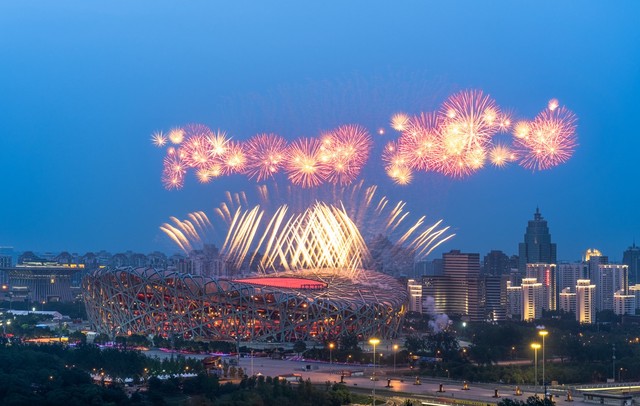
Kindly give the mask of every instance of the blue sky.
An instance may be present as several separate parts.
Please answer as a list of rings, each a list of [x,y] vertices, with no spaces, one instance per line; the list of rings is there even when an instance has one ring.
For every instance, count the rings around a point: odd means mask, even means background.
[[[150,146],[150,133],[196,122],[225,130],[242,140],[262,131],[273,131],[292,139],[347,123],[358,123],[372,130],[387,125],[390,115],[400,110],[410,113],[433,110],[453,91],[471,88],[481,89],[521,117],[533,117],[553,96],[577,114],[579,145],[571,161],[550,171],[534,173],[515,166],[501,170],[487,168],[461,181],[423,174],[409,187],[391,186],[373,163],[364,175],[367,182],[380,183],[386,195],[408,201],[414,214],[443,219],[458,235],[441,248],[485,253],[494,248],[513,254],[537,205],[548,222],[560,259],[577,260],[586,248],[596,247],[614,259],[621,259],[623,250],[640,236],[638,175],[640,95],[640,2],[556,1],[520,2],[406,1],[396,5],[385,1],[309,2],[140,2],[23,1],[0,3],[0,138],[3,199],[0,214],[0,244],[34,251],[175,251],[173,244],[157,228],[171,216],[181,217],[193,210],[209,210],[221,200],[221,192],[254,187],[239,176],[204,185],[189,177],[183,191],[165,192],[160,181],[163,152]]]

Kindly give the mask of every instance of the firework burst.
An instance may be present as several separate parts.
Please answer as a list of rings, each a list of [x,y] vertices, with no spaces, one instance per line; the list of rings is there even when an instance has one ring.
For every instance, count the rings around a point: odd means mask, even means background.
[[[493,165],[500,168],[505,166],[509,163],[514,161],[517,159],[517,155],[508,146],[501,144],[497,144],[489,150],[490,161]]]
[[[321,159],[322,149],[321,151],[322,143],[320,140],[311,138],[304,138],[296,141],[289,146],[287,155],[289,155],[284,168],[287,175],[292,184],[301,186],[304,188],[316,187],[322,184],[326,180],[328,169]]]
[[[179,144],[183,142],[185,135],[185,130],[181,128],[178,127],[171,129],[168,135],[169,140],[174,144]]]
[[[223,174],[227,175],[235,173],[243,173],[244,170],[247,163],[247,159],[242,144],[233,141],[229,141],[225,152],[220,159],[220,165],[222,173]]]
[[[152,143],[157,147],[162,147],[166,145],[168,141],[167,137],[160,131],[159,131],[152,134],[151,139]]]
[[[534,170],[543,170],[563,163],[571,157],[577,144],[575,116],[555,99],[548,101],[547,108],[532,120],[525,119],[514,121],[512,112],[501,109],[493,99],[479,90],[465,90],[449,96],[436,112],[422,112],[412,116],[398,112],[390,118],[390,126],[401,135],[385,146],[381,157],[385,172],[397,184],[409,184],[416,173],[436,173],[455,178],[466,177],[480,170],[488,163],[503,168],[507,163],[518,160],[521,166]],[[183,187],[186,169],[192,169],[199,181],[205,183],[218,176],[242,174],[259,182],[272,178],[283,170],[292,184],[306,188],[315,188],[325,184],[344,186],[356,182],[368,160],[374,141],[367,129],[355,124],[343,125],[312,138],[299,138],[289,143],[278,135],[265,133],[256,135],[245,142],[233,141],[222,131],[214,132],[199,123],[171,129],[168,133],[157,132],[151,135],[151,142],[159,148],[171,142],[165,155],[179,161],[183,170],[177,171],[163,168],[162,183],[170,189]],[[493,142],[495,134],[509,132],[513,134],[512,145]],[[384,128],[379,128],[376,133],[384,134]]]
[[[410,117],[406,114],[402,113],[396,113],[391,117],[391,121],[390,124],[393,129],[397,131],[402,132],[406,130],[408,125],[410,121]]]
[[[259,134],[250,139],[245,146],[247,161],[245,172],[250,179],[255,177],[258,182],[270,178],[281,169],[285,161],[287,144],[283,137],[273,134]]]
[[[186,167],[180,154],[173,154],[166,157],[163,164],[162,182],[166,189],[179,189],[183,187],[184,182],[184,178],[186,171]]]
[[[423,113],[415,117],[411,118],[405,126],[405,129],[399,139],[398,146],[398,151],[405,161],[412,169],[426,171],[434,169],[433,164],[440,148],[440,135],[441,121],[439,116],[434,113]]]
[[[206,135],[196,135],[186,139],[182,144],[181,151],[184,156],[184,163],[191,168],[204,169],[209,163],[209,149]]]
[[[448,227],[443,227],[440,220],[432,224],[427,223],[424,216],[413,221],[404,201],[392,202],[385,196],[377,196],[377,186],[364,187],[361,182],[355,185],[339,189],[325,188],[313,199],[307,199],[308,195],[282,197],[267,190],[266,185],[258,186],[258,194],[266,201],[256,204],[250,204],[245,193],[226,193],[226,200],[215,209],[214,227],[204,212],[191,213],[185,221],[173,217],[159,228],[186,253],[210,241],[216,230],[224,232],[217,237],[224,241],[221,245],[221,253],[227,264],[235,270],[257,269],[268,274],[281,271],[316,270],[324,276],[329,272],[337,272],[356,279],[360,270],[372,266],[370,248],[381,234],[390,240],[401,253],[417,259],[422,259],[438,246],[453,237]],[[276,203],[279,199],[301,202],[298,207]],[[302,190],[296,189],[287,193],[297,194]]]
[[[333,184],[344,185],[352,183],[360,173],[369,156],[372,143],[371,137],[368,131],[362,127],[355,125],[345,125],[337,128],[328,135],[325,135],[322,140],[321,151],[321,161],[327,166],[327,180]]]
[[[564,107],[559,107],[552,109],[544,109],[530,124],[530,131],[528,136],[523,138],[516,138],[516,144],[522,157],[520,164],[527,169],[538,170],[545,170],[565,162],[571,157],[577,144],[575,129],[576,117],[572,112]]]

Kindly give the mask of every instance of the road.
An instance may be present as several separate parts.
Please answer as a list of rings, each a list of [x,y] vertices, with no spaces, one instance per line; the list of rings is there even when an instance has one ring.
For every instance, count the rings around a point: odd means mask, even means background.
[[[371,393],[375,385],[377,395],[408,397],[415,395],[424,399],[431,399],[430,403],[465,403],[460,400],[472,400],[467,404],[494,404],[504,397],[525,400],[530,396],[541,395],[544,391],[543,387],[522,386],[523,395],[515,396],[515,386],[502,384],[470,383],[467,390],[463,389],[463,382],[446,379],[421,377],[418,385],[414,376],[405,376],[400,373],[409,371],[398,369],[398,373],[394,375],[392,369],[378,370],[380,376],[378,381],[370,380],[373,370],[372,365],[348,364],[341,364],[303,360],[275,360],[265,357],[245,357],[240,359],[239,366],[243,368],[248,375],[261,374],[265,376],[275,376],[294,373],[300,374],[303,380],[310,379],[313,383],[340,382],[342,371],[350,371],[352,376],[344,376],[344,384],[355,391],[365,393]],[[566,390],[550,390],[558,406],[577,406],[583,404],[582,399],[576,396],[573,402],[566,401]],[[149,356],[170,357],[171,353],[154,350],[144,352]],[[189,354],[185,357],[201,359],[207,355],[193,355]],[[387,387],[388,379],[391,379],[391,387]],[[362,372],[362,376],[354,376],[357,372]],[[441,383],[443,392],[439,392]],[[499,398],[495,397],[497,389]]]

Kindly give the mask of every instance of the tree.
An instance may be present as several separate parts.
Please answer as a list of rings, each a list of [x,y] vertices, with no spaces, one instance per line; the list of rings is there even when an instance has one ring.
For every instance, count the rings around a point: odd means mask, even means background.
[[[531,396],[525,401],[516,400],[509,398],[503,399],[496,404],[499,406],[554,406],[553,401],[548,398],[540,398],[536,396]]]
[[[86,335],[80,331],[75,331],[71,333],[70,333],[68,337],[70,342],[74,342],[80,345],[82,345],[86,344],[86,339],[87,341]]]
[[[307,348],[306,343],[303,341],[299,340],[294,343],[293,348],[294,352],[295,352],[299,355],[301,355]]]
[[[109,337],[107,334],[101,333],[94,338],[94,343],[97,344],[105,344],[110,341]]]

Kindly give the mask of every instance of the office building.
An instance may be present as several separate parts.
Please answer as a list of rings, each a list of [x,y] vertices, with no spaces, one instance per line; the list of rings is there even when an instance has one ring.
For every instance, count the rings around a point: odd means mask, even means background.
[[[635,246],[635,240],[632,246],[625,250],[623,254],[623,263],[629,267],[629,283],[632,284],[640,283],[639,267],[640,265],[640,247]]]
[[[551,242],[551,237],[547,223],[543,218],[537,207],[533,220],[529,220],[524,237],[524,242],[519,244],[519,264],[518,269],[520,273],[524,275],[526,271],[526,264],[533,263],[557,264],[556,251],[556,244]]]
[[[480,266],[479,253],[463,253],[458,250],[453,250],[442,255],[443,269],[442,276],[433,276],[423,277],[423,297],[434,297],[434,312],[459,316],[466,320],[473,321],[485,321],[485,310],[482,306],[483,295],[483,284],[480,279]]]
[[[497,250],[493,250],[484,256],[483,263],[483,268],[482,270],[484,275],[491,275],[498,276],[506,274],[509,274],[511,267],[511,259],[504,252]]]

